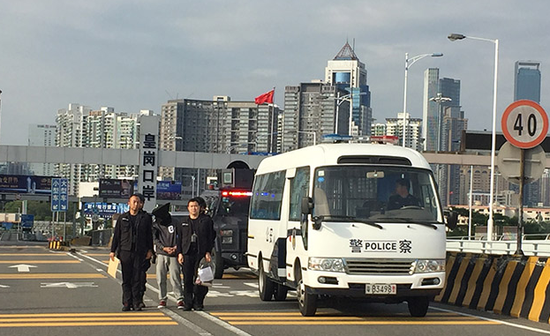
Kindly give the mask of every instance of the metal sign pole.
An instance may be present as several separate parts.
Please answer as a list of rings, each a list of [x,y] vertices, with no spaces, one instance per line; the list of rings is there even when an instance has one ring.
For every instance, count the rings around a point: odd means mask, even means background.
[[[525,149],[521,149],[520,154],[520,170],[519,183],[519,205],[518,214],[517,237],[517,247],[515,255],[522,256],[524,255],[522,248],[523,223],[523,199],[525,180]]]

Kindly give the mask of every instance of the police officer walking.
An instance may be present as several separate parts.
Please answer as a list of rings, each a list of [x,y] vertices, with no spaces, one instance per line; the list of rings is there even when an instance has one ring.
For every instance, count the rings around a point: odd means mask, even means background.
[[[120,259],[122,271],[122,294],[123,311],[128,311],[132,309],[138,310],[142,310],[142,287],[143,267],[145,260],[150,259],[153,253],[152,225],[151,216],[145,212],[141,211],[140,203],[143,196],[137,193],[130,196],[128,201],[129,211],[121,215],[116,222],[111,248],[110,259],[114,260],[115,254]]]
[[[183,220],[179,228],[181,232],[178,241],[178,262],[183,265],[184,283],[184,310],[188,311],[192,309],[199,311],[204,309],[204,299],[208,291],[208,287],[196,284],[197,269],[202,258],[211,263],[211,257],[210,252],[214,246],[215,234],[213,227],[213,222],[209,215],[201,213],[199,202],[196,198],[192,198],[188,202],[189,217]]]

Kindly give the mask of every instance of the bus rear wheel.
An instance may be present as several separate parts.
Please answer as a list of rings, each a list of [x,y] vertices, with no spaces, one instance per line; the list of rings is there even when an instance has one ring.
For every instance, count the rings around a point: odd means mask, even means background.
[[[258,276],[258,284],[259,296],[262,301],[270,301],[274,293],[274,284],[267,276],[267,275],[263,269],[263,261],[259,260],[258,265],[259,265]]]
[[[304,283],[303,278],[300,278],[298,282],[297,291],[297,296],[300,313],[304,316],[314,316],[316,312],[317,308],[317,295],[312,294],[307,292],[307,287]]]
[[[424,317],[427,313],[427,312],[429,305],[429,301],[430,301],[428,297],[412,297],[407,300],[408,302],[408,309],[412,317]]]

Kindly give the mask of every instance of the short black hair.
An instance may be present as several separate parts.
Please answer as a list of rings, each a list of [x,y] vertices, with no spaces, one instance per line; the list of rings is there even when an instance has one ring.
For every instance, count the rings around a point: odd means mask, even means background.
[[[398,185],[406,187],[407,189],[408,190],[410,186],[410,181],[406,178],[401,178],[396,181],[396,182]]]
[[[191,198],[188,202],[188,205],[193,202],[196,202],[199,206],[200,208],[201,204],[200,200],[196,197],[193,197],[195,198]]]
[[[145,198],[143,194],[139,193],[133,193],[130,197],[130,198],[133,197],[139,197],[137,198],[141,201],[140,202],[144,203],[145,202]]]

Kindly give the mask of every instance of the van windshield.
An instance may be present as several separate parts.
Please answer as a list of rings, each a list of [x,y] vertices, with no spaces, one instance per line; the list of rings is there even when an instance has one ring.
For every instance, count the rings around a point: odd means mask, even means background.
[[[315,172],[313,195],[314,203],[313,216],[323,217],[325,221],[343,221],[366,220],[380,222],[415,222],[442,223],[442,213],[432,174],[430,170],[402,167],[376,166],[339,166],[318,167]]]

